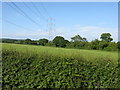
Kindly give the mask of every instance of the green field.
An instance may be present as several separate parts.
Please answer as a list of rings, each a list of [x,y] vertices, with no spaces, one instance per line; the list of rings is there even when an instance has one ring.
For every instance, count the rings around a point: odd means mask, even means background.
[[[116,52],[99,51],[95,50],[90,50],[72,49],[68,49],[51,47],[37,46],[29,45],[9,44],[4,43],[3,45],[2,43],[2,48],[3,76],[3,87],[6,88],[116,88],[120,87],[118,83],[118,53]]]

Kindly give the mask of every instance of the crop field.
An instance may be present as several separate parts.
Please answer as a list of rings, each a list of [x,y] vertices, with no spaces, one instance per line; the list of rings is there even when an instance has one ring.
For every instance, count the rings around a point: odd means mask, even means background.
[[[26,45],[14,44],[9,44],[5,43],[3,44],[2,45],[2,67],[3,73],[2,71],[3,79],[3,88],[116,88],[120,87],[120,83],[118,83],[118,70],[119,72],[118,65],[118,53],[116,52],[99,51],[95,50],[91,50],[73,49],[60,48],[41,46]]]

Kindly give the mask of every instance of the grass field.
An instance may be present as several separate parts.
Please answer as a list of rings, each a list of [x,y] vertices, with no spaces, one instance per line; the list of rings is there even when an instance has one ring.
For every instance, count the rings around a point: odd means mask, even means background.
[[[2,45],[3,75],[3,87],[6,88],[22,88],[20,87],[27,88],[117,88],[119,87],[118,80],[118,53],[116,52],[99,51],[95,50],[89,50],[73,49],[69,49],[50,47],[37,46],[27,45],[11,44],[3,43]]]

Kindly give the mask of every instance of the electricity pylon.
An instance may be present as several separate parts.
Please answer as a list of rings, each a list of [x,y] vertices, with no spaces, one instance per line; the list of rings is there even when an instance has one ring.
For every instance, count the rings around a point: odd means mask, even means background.
[[[49,17],[47,21],[48,23],[48,32],[49,40],[51,40],[52,39],[54,34],[55,34],[55,19],[51,17],[50,18]]]

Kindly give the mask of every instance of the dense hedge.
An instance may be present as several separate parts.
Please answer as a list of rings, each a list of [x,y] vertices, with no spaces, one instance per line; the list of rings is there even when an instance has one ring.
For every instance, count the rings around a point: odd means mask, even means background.
[[[61,57],[51,56],[47,54],[41,55],[34,54],[30,55],[29,53],[20,53],[16,51],[3,50],[2,56],[3,64],[3,88],[116,88],[120,87],[120,85],[118,82],[118,67],[119,66],[115,65],[108,60],[108,62],[102,60],[98,63],[86,62],[88,61],[80,60],[73,58]]]
[[[75,35],[73,38],[72,36],[70,41],[69,41],[65,39],[65,38],[61,36],[57,36],[51,41],[47,40],[49,39],[44,39],[44,38],[39,40],[35,40],[27,39],[23,40],[7,39],[2,39],[3,44],[4,43],[8,43],[23,44],[35,45],[48,46],[55,47],[70,48],[85,49],[98,50],[113,51],[118,51],[119,48],[120,50],[120,41],[116,42],[112,42],[113,38],[111,38],[111,34],[109,33],[102,33],[100,39],[102,40],[95,39],[90,42],[87,41],[87,38],[83,37],[79,36],[81,35]]]

